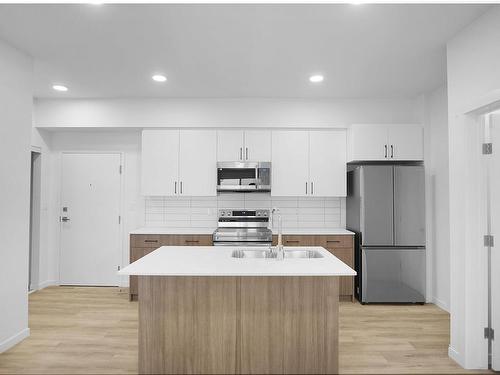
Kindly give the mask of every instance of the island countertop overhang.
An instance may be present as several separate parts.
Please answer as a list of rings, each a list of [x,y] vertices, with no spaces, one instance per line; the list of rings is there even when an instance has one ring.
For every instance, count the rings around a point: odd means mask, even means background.
[[[118,272],[119,275],[156,276],[283,276],[355,276],[356,272],[324,248],[320,247],[285,247],[285,251],[304,250],[315,250],[321,253],[322,258],[302,259],[292,259],[288,258],[284,260],[268,259],[240,259],[231,257],[232,251],[242,249],[241,247],[185,246],[163,246],[129,265]]]

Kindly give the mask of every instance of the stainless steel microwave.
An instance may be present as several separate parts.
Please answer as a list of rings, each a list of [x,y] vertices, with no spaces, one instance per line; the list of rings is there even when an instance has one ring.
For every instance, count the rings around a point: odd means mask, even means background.
[[[250,192],[254,191],[265,192],[271,191],[271,162],[217,162],[217,191]]]

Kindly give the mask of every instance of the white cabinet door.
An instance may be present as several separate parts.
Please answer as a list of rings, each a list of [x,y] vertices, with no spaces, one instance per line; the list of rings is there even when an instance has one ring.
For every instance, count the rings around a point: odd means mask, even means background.
[[[392,160],[423,160],[423,128],[419,125],[391,125],[387,127],[389,153],[388,158]]]
[[[327,130],[325,131],[309,131],[310,143],[309,151],[310,179],[311,187],[310,192],[312,196],[331,197],[346,196],[346,130]]]
[[[310,190],[309,177],[309,131],[281,130],[279,131],[272,131],[272,180],[271,195],[276,196],[307,196]]]
[[[240,161],[244,160],[244,130],[217,130],[217,161]]]
[[[216,143],[217,139],[215,130],[180,130],[179,189],[178,191],[180,196],[216,196]]]
[[[349,140],[350,150],[349,161],[361,160],[365,161],[376,160],[386,160],[386,156],[388,152],[387,145],[387,127],[379,125],[351,125]]]
[[[247,161],[271,161],[271,130],[245,130],[245,140],[244,159]]]
[[[145,130],[142,132],[141,183],[141,189],[142,195],[149,196],[171,196],[175,195],[179,164],[179,130]]]

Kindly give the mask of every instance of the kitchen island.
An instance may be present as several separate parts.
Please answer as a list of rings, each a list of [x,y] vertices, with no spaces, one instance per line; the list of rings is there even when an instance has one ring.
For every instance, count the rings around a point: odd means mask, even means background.
[[[285,260],[253,257],[267,254],[263,247],[258,251],[241,252],[242,248],[201,246],[163,246],[121,270],[120,275],[139,275],[139,373],[146,373],[334,373],[338,372],[338,276],[353,276],[356,272],[322,247],[285,247]],[[313,257],[297,258],[304,255]]]

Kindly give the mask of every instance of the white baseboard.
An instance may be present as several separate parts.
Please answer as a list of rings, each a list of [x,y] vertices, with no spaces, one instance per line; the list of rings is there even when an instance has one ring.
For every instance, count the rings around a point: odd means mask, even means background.
[[[0,353],[4,352],[11,348],[26,338],[30,335],[30,328],[26,328],[21,331],[0,343]]]
[[[465,364],[462,361],[462,359],[459,352],[450,345],[449,344],[448,352],[448,356],[452,359],[459,365],[463,368],[465,368]]]
[[[40,290],[50,286],[54,286],[59,285],[59,282],[56,280],[49,280],[39,283],[37,290]]]
[[[441,300],[437,298],[433,297],[433,303],[442,309],[449,313],[450,311],[448,304]]]

